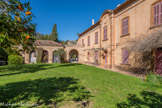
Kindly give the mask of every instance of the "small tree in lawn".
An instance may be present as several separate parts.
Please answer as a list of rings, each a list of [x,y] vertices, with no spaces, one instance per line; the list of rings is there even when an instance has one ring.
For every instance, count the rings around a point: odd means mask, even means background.
[[[65,52],[64,49],[58,49],[57,53],[60,57],[61,63],[64,63],[66,54],[66,50]]]
[[[13,49],[11,48],[16,45],[20,45],[24,46],[22,47],[24,51],[28,51],[32,49],[34,49],[33,44],[35,40],[34,36],[35,34],[35,30],[36,24],[34,24],[32,23],[32,19],[34,16],[31,11],[30,3],[29,2],[25,3],[22,3],[18,0],[1,0],[0,3],[0,40],[0,48],[7,49]]]

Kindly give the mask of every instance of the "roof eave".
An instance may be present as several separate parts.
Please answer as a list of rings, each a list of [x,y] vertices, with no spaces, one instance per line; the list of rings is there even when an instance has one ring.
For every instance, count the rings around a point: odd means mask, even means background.
[[[93,25],[80,34],[79,37],[80,37],[91,30],[96,27],[100,24],[100,21],[97,22]]]
[[[115,14],[121,10],[126,7],[130,4],[136,1],[140,1],[138,0],[126,0],[126,1],[116,8],[115,7],[114,12]]]

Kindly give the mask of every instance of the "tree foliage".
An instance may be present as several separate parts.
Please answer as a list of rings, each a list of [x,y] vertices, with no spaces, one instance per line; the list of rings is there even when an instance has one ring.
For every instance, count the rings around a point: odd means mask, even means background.
[[[1,0],[0,3],[0,39],[0,48],[6,49],[10,49],[14,46],[17,45],[21,45],[23,46],[23,50],[27,50],[28,51],[31,49],[33,49],[33,44],[35,40],[34,36],[35,34],[35,30],[36,24],[34,24],[32,23],[32,19],[34,16],[31,11],[30,2],[22,3],[18,0]]]
[[[133,72],[139,74],[148,74],[150,71],[155,72],[156,65],[155,65],[157,61],[156,56],[156,52],[158,48],[162,47],[162,27],[157,27],[152,29],[151,29],[142,34],[140,34],[137,36],[133,38],[129,39],[123,44],[121,44],[121,45],[129,50],[129,63],[130,67],[129,68],[119,67],[117,68],[124,69],[122,70]]]
[[[61,63],[64,63],[65,61],[66,51],[63,50],[65,49],[59,49],[54,53],[60,57]]]
[[[52,35],[50,34],[45,34],[45,35],[37,32],[36,34],[36,38],[35,36],[36,40],[52,40]]]
[[[42,61],[43,49],[44,48],[38,48],[37,50],[37,54],[36,59],[37,63],[41,63]]]
[[[46,35],[40,33],[36,33],[36,39],[39,40],[50,40],[61,43],[63,41],[58,40],[57,26],[55,23],[52,30],[52,33],[48,34],[44,34]]]
[[[14,64],[23,64],[23,60],[22,56],[16,55],[9,55],[8,59],[8,63],[9,65]]]
[[[52,30],[52,40],[58,42],[58,36],[57,29],[57,25],[55,23]]]

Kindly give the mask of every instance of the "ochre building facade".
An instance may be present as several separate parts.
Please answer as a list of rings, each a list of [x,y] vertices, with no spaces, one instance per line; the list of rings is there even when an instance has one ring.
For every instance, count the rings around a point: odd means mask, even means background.
[[[98,22],[93,25],[82,33],[80,34],[77,45],[82,48],[83,55],[80,56],[81,59],[80,62],[83,63],[95,64],[109,69],[114,68],[122,69],[130,71],[141,71],[145,72],[152,71],[158,71],[156,72],[162,74],[162,66],[161,47],[160,43],[157,47],[157,49],[153,49],[153,52],[155,56],[152,60],[147,59],[148,64],[143,62],[146,62],[142,60],[144,51],[136,51],[135,55],[131,49],[141,49],[139,48],[134,48],[140,46],[132,45],[136,43],[135,39],[136,40],[143,38],[144,42],[148,37],[146,36],[149,36],[155,32],[159,31],[158,32],[162,31],[161,24],[162,26],[162,0],[126,0],[123,4],[119,5],[116,9],[112,10],[105,10],[101,16]],[[148,70],[151,69],[152,64],[154,64],[154,70]],[[152,53],[151,58],[153,55]],[[139,58],[139,60],[136,59]],[[155,60],[158,59],[158,61]]]
[[[86,63],[103,67],[109,69],[120,69],[130,71],[139,72],[146,72],[153,71],[158,74],[162,74],[162,47],[161,42],[159,42],[161,34],[162,28],[162,0],[126,0],[125,2],[118,6],[113,10],[106,9],[103,13],[98,21],[80,34],[76,45],[67,46],[63,46],[59,45],[58,46],[52,45],[49,48],[48,45],[41,46],[45,49],[48,49],[49,58],[48,63],[53,63],[53,51],[62,48],[67,52],[66,57],[67,61],[70,61],[70,52],[76,52],[77,56],[77,61],[80,63]],[[25,63],[29,63],[29,55],[26,55]],[[154,44],[154,43],[156,43],[156,48]],[[141,40],[141,44],[140,41],[138,41]]]

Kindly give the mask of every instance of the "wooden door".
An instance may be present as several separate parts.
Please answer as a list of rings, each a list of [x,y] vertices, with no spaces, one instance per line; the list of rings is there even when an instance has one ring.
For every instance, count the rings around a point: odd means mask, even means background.
[[[162,75],[162,50],[158,50],[156,53],[156,74]]]

